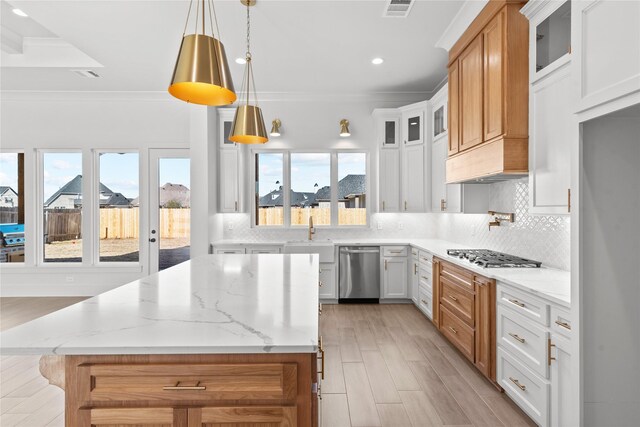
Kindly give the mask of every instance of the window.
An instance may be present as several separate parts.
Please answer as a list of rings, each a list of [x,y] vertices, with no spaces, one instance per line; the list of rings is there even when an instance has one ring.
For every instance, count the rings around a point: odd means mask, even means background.
[[[255,201],[256,213],[255,220],[257,226],[270,225],[284,225],[284,153],[258,153],[256,156],[256,197]]]
[[[308,225],[311,216],[315,225],[331,225],[331,153],[291,153],[291,195],[290,199],[291,213],[291,225]]]
[[[78,263],[82,262],[82,215],[83,193],[82,154],[78,152],[43,152],[43,169],[43,259],[45,263],[52,262],[67,262]]]
[[[360,152],[331,152],[317,153],[281,152],[256,152],[255,157],[255,192],[254,203],[255,225],[260,226],[308,226],[310,216],[315,226],[365,226],[369,223],[366,207],[367,163],[367,154]]]
[[[366,153],[338,153],[338,225],[367,225],[366,204]]]
[[[2,235],[0,243],[0,263],[11,262],[24,262],[24,247],[25,243],[24,232],[24,153],[0,153],[0,231]]]
[[[139,153],[99,153],[99,172],[98,197],[99,219],[99,258],[101,262],[139,262]]]

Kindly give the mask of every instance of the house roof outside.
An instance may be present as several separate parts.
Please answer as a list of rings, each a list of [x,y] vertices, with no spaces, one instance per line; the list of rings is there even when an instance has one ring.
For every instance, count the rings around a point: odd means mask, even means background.
[[[51,196],[47,200],[44,204],[45,208],[53,203],[56,199],[62,195],[67,195],[78,196],[74,202],[75,205],[81,205],[82,185],[82,175],[78,175],[64,185]],[[99,185],[100,193],[100,206],[129,206],[131,201],[120,193],[115,193],[101,182]]]
[[[9,191],[13,192],[16,196],[18,195],[16,191],[11,187],[9,186],[0,186],[0,195],[4,195],[5,193]]]
[[[302,207],[309,206],[315,202],[315,194],[308,192],[296,192],[290,189],[290,202],[292,206],[298,206]],[[268,207],[283,206],[283,194],[282,187],[269,193],[259,199],[259,207]]]
[[[181,184],[175,184],[167,182],[160,189],[159,200],[160,206],[165,207],[169,201],[174,201],[179,203],[181,207],[190,207],[190,190],[185,186]]]
[[[342,178],[338,183],[338,200],[345,200],[353,197],[347,197],[349,196],[360,195],[366,193],[366,175],[362,174],[350,174]],[[315,196],[316,201],[329,201],[331,196],[331,190],[330,186],[326,186],[319,189]]]

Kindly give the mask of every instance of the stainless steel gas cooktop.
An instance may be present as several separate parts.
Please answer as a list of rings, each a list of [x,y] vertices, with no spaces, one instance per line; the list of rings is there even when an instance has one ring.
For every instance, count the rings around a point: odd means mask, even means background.
[[[467,260],[472,263],[485,268],[537,268],[541,266],[541,262],[531,260],[503,253],[484,249],[472,249],[468,250],[460,249],[448,249],[447,251],[448,255]]]

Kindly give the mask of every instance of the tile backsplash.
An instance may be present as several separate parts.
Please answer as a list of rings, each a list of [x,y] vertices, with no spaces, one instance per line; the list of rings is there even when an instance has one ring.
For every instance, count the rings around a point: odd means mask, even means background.
[[[539,261],[545,266],[568,270],[570,266],[570,220],[568,216],[536,216],[528,214],[529,196],[528,178],[491,184],[490,197],[490,208],[495,211],[515,213],[515,223],[504,223],[499,227],[488,228],[488,222],[493,218],[485,214],[400,214],[381,213],[371,215],[371,229],[317,229],[315,239],[386,238],[406,237],[417,238],[437,238],[462,244],[470,247],[495,250]],[[251,242],[274,240],[289,240],[306,239],[306,228],[296,229],[278,229],[252,228],[250,224],[250,214],[224,214],[223,219],[223,239]]]

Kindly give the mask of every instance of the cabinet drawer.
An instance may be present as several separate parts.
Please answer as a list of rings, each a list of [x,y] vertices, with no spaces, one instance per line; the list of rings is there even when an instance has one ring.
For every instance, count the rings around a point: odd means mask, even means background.
[[[257,246],[255,247],[251,247],[247,248],[247,253],[252,254],[277,254],[281,253],[281,247],[279,246]]]
[[[497,357],[497,365],[498,383],[513,400],[539,425],[548,425],[549,395],[549,384],[545,381],[538,377],[515,358],[503,349],[499,347]]]
[[[572,335],[571,326],[571,318],[570,313],[554,306],[550,306],[550,328],[553,333],[557,333],[562,335],[570,339]]]
[[[502,346],[540,376],[548,379],[549,369],[548,371],[547,348],[549,335],[547,331],[534,322],[500,305],[498,308],[497,330],[498,344]]]
[[[388,257],[406,257],[408,251],[406,246],[386,246],[384,247],[383,248],[383,256]]]
[[[441,262],[440,276],[445,278],[454,283],[472,292],[476,291],[475,290],[474,281],[474,277],[473,273],[465,269],[460,268],[454,265],[444,261]]]
[[[419,271],[419,281],[421,286],[423,286],[429,290],[429,292],[432,292],[432,277],[429,271],[425,270],[421,268]]]
[[[420,287],[419,294],[419,298],[418,305],[421,310],[429,319],[432,319],[432,294],[422,287]]]
[[[448,340],[456,346],[471,362],[475,362],[475,341],[474,330],[453,314],[445,307],[441,306],[440,309],[440,331],[446,336]]]
[[[419,251],[419,257],[421,265],[421,267],[423,266],[426,268],[431,269],[431,265],[433,260],[433,256],[428,252],[424,251]]]
[[[512,309],[516,312],[545,326],[548,326],[549,310],[549,305],[543,301],[535,297],[519,291],[517,291],[507,287],[498,285],[497,300],[499,305],[503,305]]]
[[[178,401],[237,401],[250,400],[285,401],[295,404],[297,389],[297,365],[293,363],[266,363],[261,364],[85,364],[78,366],[77,371],[79,379],[79,400],[87,402],[140,401],[165,402]]]
[[[475,311],[475,300],[474,295],[468,292],[463,288],[450,281],[445,277],[441,277],[441,286],[440,299],[441,305],[445,306],[455,315],[471,327],[474,327]]]
[[[417,249],[413,247],[412,246],[411,251],[412,257],[417,258],[419,257],[419,253],[418,249]]]
[[[243,247],[217,247],[215,248],[214,249],[214,253],[217,254],[245,254],[245,248]]]

